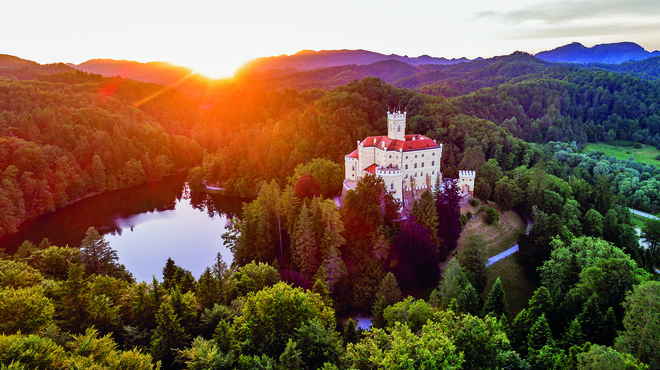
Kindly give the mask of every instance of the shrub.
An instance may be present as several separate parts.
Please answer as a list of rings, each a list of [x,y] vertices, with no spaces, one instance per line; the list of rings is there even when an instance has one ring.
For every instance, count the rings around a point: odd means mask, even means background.
[[[487,208],[486,209],[486,223],[491,224],[499,222],[499,214],[495,208],[489,207]]]
[[[474,198],[473,197],[470,201],[470,203],[473,207],[477,207],[480,203],[478,199]],[[660,155],[659,156],[660,158]]]

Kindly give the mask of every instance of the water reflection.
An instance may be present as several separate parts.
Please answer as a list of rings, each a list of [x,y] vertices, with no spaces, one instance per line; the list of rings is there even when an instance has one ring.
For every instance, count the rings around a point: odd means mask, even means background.
[[[0,241],[0,245],[12,254],[25,239],[37,244],[44,238],[48,238],[54,245],[79,247],[88,227],[93,225],[118,252],[119,260],[131,271],[138,281],[150,281],[153,274],[160,279],[162,269],[168,257],[173,258],[177,264],[189,270],[198,278],[206,266],[210,266],[219,251],[228,265],[232,260],[232,255],[222,244],[221,236],[229,218],[240,215],[243,199],[203,193],[190,192],[183,176],[169,178],[159,182],[104,194],[80,201],[70,206],[38,218],[22,226],[19,232]]]

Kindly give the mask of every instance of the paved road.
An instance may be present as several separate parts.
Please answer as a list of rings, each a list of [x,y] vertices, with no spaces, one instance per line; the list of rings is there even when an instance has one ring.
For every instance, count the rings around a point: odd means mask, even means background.
[[[643,212],[634,209],[630,209],[631,213],[647,218],[655,219],[657,220],[660,219],[656,216]]]
[[[487,267],[513,254],[514,253],[518,252],[519,248],[518,244],[517,243],[505,251],[501,253],[489,258],[486,263],[486,267]]]

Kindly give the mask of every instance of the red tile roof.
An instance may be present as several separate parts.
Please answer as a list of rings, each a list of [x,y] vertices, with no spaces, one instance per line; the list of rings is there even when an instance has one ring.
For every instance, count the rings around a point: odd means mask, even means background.
[[[383,143],[388,150],[393,150],[400,151],[398,150],[408,151],[426,149],[441,147],[431,139],[422,135],[414,134],[416,135],[405,135],[405,141],[397,140],[392,139],[386,136],[371,136],[362,141],[364,147],[377,147],[383,149]],[[353,154],[352,152],[349,156]]]
[[[347,157],[353,158],[357,159],[359,156],[357,148],[356,150],[355,150],[346,156]]]
[[[372,174],[375,174],[375,170],[377,166],[376,164],[373,164],[368,167],[364,169],[366,171]]]

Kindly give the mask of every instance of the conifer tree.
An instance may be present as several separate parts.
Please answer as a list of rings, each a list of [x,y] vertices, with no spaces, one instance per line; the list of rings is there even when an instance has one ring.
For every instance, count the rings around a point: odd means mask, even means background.
[[[541,350],[545,345],[553,346],[554,342],[550,328],[544,314],[543,313],[533,325],[527,338],[528,351],[536,350],[537,351]]]
[[[81,250],[79,257],[84,266],[87,273],[92,274],[112,275],[118,268],[117,263],[118,259],[117,252],[109,246],[109,242],[105,241],[94,227],[90,227],[86,232],[85,237],[81,244]]]
[[[155,359],[162,361],[163,365],[167,368],[171,367],[175,360],[176,350],[182,348],[186,345],[189,338],[184,329],[180,324],[180,320],[175,313],[173,308],[169,300],[164,300],[156,316],[157,327],[152,337],[151,344],[151,352]]]
[[[347,274],[347,269],[341,257],[339,250],[335,247],[331,247],[328,255],[323,262],[321,268],[320,268],[325,276],[325,281],[330,292],[332,292],[335,284],[345,275]]]
[[[468,313],[474,316],[478,316],[481,312],[483,303],[477,292],[474,288],[470,282],[459,295],[457,299],[457,303],[458,309],[462,312]]]
[[[439,303],[441,308],[447,308],[452,298],[457,298],[469,282],[464,270],[459,261],[454,258],[449,263],[445,271],[444,278],[440,283],[439,298]]]
[[[293,260],[296,266],[299,270],[307,279],[311,279],[317,271],[320,264],[318,253],[318,247],[315,234],[314,236],[313,225],[311,215],[307,206],[303,203],[294,231],[292,243],[292,248]]]
[[[401,300],[401,293],[395,276],[390,272],[385,275],[385,276],[380,283],[378,290],[376,293],[374,304],[372,310],[373,317],[372,326],[376,328],[383,328],[385,325],[385,321],[383,315],[385,308],[398,302]]]
[[[505,292],[502,286],[500,278],[498,277],[491,290],[489,294],[483,310],[483,316],[490,315],[498,318],[504,315],[508,316],[509,313],[508,308],[508,304],[506,299]]]
[[[427,189],[421,196],[421,198],[415,201],[411,209],[411,215],[415,216],[417,222],[421,224],[429,231],[432,241],[437,245],[439,241],[438,238],[437,230],[439,222],[438,219],[438,215],[435,206],[435,201],[432,194]]]
[[[596,293],[594,293],[585,304],[582,311],[577,317],[580,323],[586,341],[593,343],[602,344],[602,312],[598,306]]]
[[[581,346],[585,342],[584,337],[579,320],[577,318],[572,321],[570,325],[567,329],[562,336],[562,343],[563,347],[567,350],[574,346]]]
[[[464,269],[469,280],[473,287],[477,292],[479,294],[483,292],[487,283],[486,266],[485,264],[487,260],[482,253],[481,248],[484,244],[482,236],[471,236],[468,239],[463,249],[458,253],[457,258]]]

